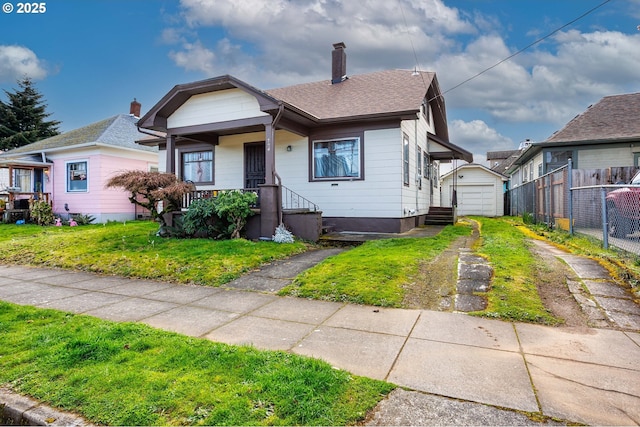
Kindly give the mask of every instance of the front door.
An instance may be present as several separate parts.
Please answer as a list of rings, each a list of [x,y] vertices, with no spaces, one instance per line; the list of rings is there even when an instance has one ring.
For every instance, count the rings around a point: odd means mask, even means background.
[[[265,183],[265,142],[256,142],[254,143],[246,143],[244,146],[244,164],[245,174],[244,189],[257,189],[259,185]]]

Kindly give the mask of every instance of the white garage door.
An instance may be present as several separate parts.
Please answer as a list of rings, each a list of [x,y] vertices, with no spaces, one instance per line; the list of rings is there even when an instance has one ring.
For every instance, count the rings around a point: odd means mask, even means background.
[[[458,206],[457,213],[462,216],[467,215],[472,215],[493,217],[498,216],[496,202],[495,185],[463,185],[458,185],[457,198]]]

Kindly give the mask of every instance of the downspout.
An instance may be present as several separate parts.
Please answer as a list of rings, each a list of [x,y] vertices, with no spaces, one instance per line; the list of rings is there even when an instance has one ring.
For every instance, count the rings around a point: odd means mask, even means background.
[[[419,182],[421,179],[421,171],[417,169],[416,174],[414,181],[416,185],[416,213],[419,214],[420,212],[419,201],[419,197],[420,187]],[[418,121],[421,113],[417,113],[416,121],[415,119],[414,124],[414,129],[415,147],[416,157],[418,154],[418,149],[419,145],[418,140]],[[416,169],[418,164],[422,164],[422,159],[416,159]]]

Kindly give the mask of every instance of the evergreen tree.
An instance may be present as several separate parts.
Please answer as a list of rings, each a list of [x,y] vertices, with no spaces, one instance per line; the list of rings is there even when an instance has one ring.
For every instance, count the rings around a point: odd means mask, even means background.
[[[42,100],[43,96],[35,89],[34,84],[28,76],[17,82],[21,89],[12,93],[5,90],[8,100],[7,104],[0,100],[0,150],[8,150],[29,144],[33,142],[59,134],[58,127],[60,121],[45,121],[51,114],[46,112],[46,105]]]

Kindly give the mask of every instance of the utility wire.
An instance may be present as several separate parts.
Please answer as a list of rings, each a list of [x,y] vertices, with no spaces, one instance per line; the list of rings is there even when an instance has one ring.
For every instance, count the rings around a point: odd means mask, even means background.
[[[611,1],[612,0],[605,0],[605,1],[596,6],[569,22],[556,29],[550,33],[540,38],[491,66],[485,69],[441,93],[435,97],[429,100],[429,102],[440,97],[449,92],[454,90],[505,62],[518,55],[526,50],[550,37],[556,33],[578,21]],[[417,56],[416,58],[416,65],[417,63]],[[405,24],[406,26],[406,19]],[[415,56],[415,49],[414,54]]]

